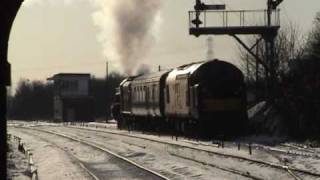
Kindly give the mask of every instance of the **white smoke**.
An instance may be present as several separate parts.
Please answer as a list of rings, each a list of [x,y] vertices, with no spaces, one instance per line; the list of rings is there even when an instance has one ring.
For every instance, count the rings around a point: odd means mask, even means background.
[[[70,5],[77,0],[25,0],[24,0],[22,5],[26,7],[29,7],[37,5],[43,5],[44,3],[51,4],[62,3],[66,5]],[[81,0],[78,0],[79,1]]]
[[[137,70],[137,74],[136,72],[137,75],[148,74],[152,71],[151,70],[150,66],[149,66],[146,64],[141,64]]]
[[[130,75],[136,70],[138,65],[142,63],[143,59],[154,43],[156,39],[155,38],[156,28],[160,23],[160,0],[125,0],[103,1],[95,0],[94,2],[96,7],[98,7],[97,11],[93,14],[93,18],[96,25],[99,26],[101,31],[99,37],[99,41],[102,42],[104,50],[104,54],[108,59],[121,65],[126,73]]]
[[[93,22],[99,29],[99,33],[97,36],[98,41],[102,44],[103,50],[103,54],[106,58],[106,60],[111,62],[112,66],[117,69],[122,68],[124,72],[130,75],[136,71],[138,66],[143,62],[144,58],[156,40],[156,35],[161,23],[160,6],[161,8],[161,0],[24,0],[24,6],[31,6],[44,3],[63,3],[66,5],[71,5],[80,1],[87,1],[91,3],[95,10],[92,14]]]

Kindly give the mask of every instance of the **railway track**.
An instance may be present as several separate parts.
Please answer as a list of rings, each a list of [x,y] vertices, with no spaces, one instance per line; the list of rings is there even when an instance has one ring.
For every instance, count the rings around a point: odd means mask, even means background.
[[[319,151],[318,153],[316,150],[312,149],[307,149],[306,147],[299,145],[291,144],[283,143],[285,144],[281,144],[281,147],[292,149],[296,150],[297,151],[299,152],[296,154],[301,154],[307,156],[315,157],[320,159]],[[289,150],[288,150],[289,152],[291,151]]]
[[[299,156],[311,158],[320,159],[320,155],[316,151],[308,149],[304,149],[299,147],[291,146],[282,144],[278,146],[280,147],[267,147],[260,145],[253,145],[253,147],[260,149],[267,150],[265,151],[273,152],[279,154],[291,155],[295,156]]]
[[[300,180],[301,179],[320,179],[320,174],[316,172],[312,172],[284,165],[277,164],[248,158],[235,155],[211,151],[202,149],[195,147],[183,145],[172,142],[166,142],[149,138],[136,136],[136,135],[113,132],[106,130],[92,129],[77,127],[71,127],[74,128],[79,129],[96,132],[100,132],[115,135],[123,136],[131,138],[135,138],[152,142],[165,144],[174,147],[178,149],[188,149],[197,152],[202,153],[204,152],[212,156],[218,156],[227,159],[231,159],[243,162],[246,162],[251,165],[253,164],[260,168],[273,169],[274,171],[278,171],[287,172],[288,176],[294,179]],[[194,161],[200,163],[215,167],[216,168],[233,173],[246,177],[253,179],[265,179],[253,174],[255,172],[236,170],[238,169],[222,167],[218,165],[214,164],[206,163],[200,160],[199,160],[184,156],[178,153],[171,153],[172,155],[179,156],[182,158]]]
[[[306,158],[314,160],[319,160],[320,158],[319,154],[316,150],[308,149],[304,147],[288,144],[284,143],[286,144],[281,144],[276,147],[268,147],[260,145],[254,145],[253,147],[260,149],[265,152],[270,154],[277,159],[285,166],[291,161],[291,157],[299,157]],[[299,169],[294,168],[288,168],[288,172],[296,179],[301,179],[300,177],[295,174],[302,174],[302,178],[304,174],[312,174],[316,179],[320,179],[319,174],[320,173],[316,173]],[[294,169],[294,171],[290,170]]]
[[[94,180],[107,179],[151,179],[168,180],[168,178],[154,171],[140,165],[132,161],[109,150],[92,143],[73,137],[60,133],[43,130],[27,127],[14,127],[20,129],[26,133],[37,137],[44,141],[46,141],[52,144],[56,147],[61,149],[65,151],[66,150],[56,143],[54,143],[40,135],[41,133],[48,134],[52,135],[59,138],[78,143],[78,148],[79,145],[89,147],[94,151],[98,151],[100,153],[106,153],[110,162],[105,163],[112,163],[112,167],[116,163],[121,170],[122,171],[117,170],[117,172],[111,172],[109,169],[109,175],[105,173],[101,173],[101,169],[99,170],[97,166],[92,163],[88,163],[84,162],[79,158],[75,155],[71,153],[66,151],[69,156],[76,161]],[[32,132],[37,132],[35,133]],[[90,152],[93,153],[95,152]]]

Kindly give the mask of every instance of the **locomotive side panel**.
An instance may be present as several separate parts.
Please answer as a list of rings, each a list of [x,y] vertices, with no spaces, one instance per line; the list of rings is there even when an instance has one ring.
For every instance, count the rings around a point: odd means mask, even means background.
[[[188,78],[188,74],[181,74],[177,77],[174,71],[172,75],[172,76],[168,78],[167,78],[165,90],[165,104],[166,116],[167,114],[169,118],[174,116],[179,117],[185,117],[189,116],[190,112],[189,101],[189,95]]]
[[[166,116],[170,117],[174,117],[190,119],[196,116],[192,117],[192,112],[195,112],[194,108],[195,108],[197,97],[195,94],[191,94],[195,91],[191,88],[190,79],[191,75],[205,62],[197,62],[199,63],[194,63],[187,65],[181,66],[177,68],[170,72],[166,80],[165,95],[165,112]]]

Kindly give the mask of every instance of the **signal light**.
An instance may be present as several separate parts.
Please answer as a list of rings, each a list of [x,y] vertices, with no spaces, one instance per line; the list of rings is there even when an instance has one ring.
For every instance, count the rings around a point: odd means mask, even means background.
[[[196,5],[195,3],[194,9],[197,11],[214,10],[224,10],[226,9],[226,5],[224,4],[213,4],[209,5],[201,2],[201,0],[196,0]],[[277,1],[281,1],[283,0],[279,0]]]
[[[201,23],[202,25],[202,21],[200,20],[199,20],[198,16],[197,18],[191,21],[192,23],[196,25],[197,29]]]
[[[200,11],[196,11],[195,18],[195,19],[191,21],[194,25],[195,24],[197,28],[198,28],[201,23],[202,25],[202,22],[199,18],[200,14]]]

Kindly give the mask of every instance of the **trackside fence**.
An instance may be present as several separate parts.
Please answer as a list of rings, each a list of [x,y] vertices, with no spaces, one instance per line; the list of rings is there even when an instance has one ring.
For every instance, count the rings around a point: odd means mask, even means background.
[[[38,176],[37,169],[33,160],[33,155],[30,150],[25,144],[26,143],[23,143],[21,138],[17,136],[9,134],[7,134],[7,140],[12,141],[18,144],[18,151],[24,154],[28,161],[28,170],[30,174],[32,180],[38,180]]]

